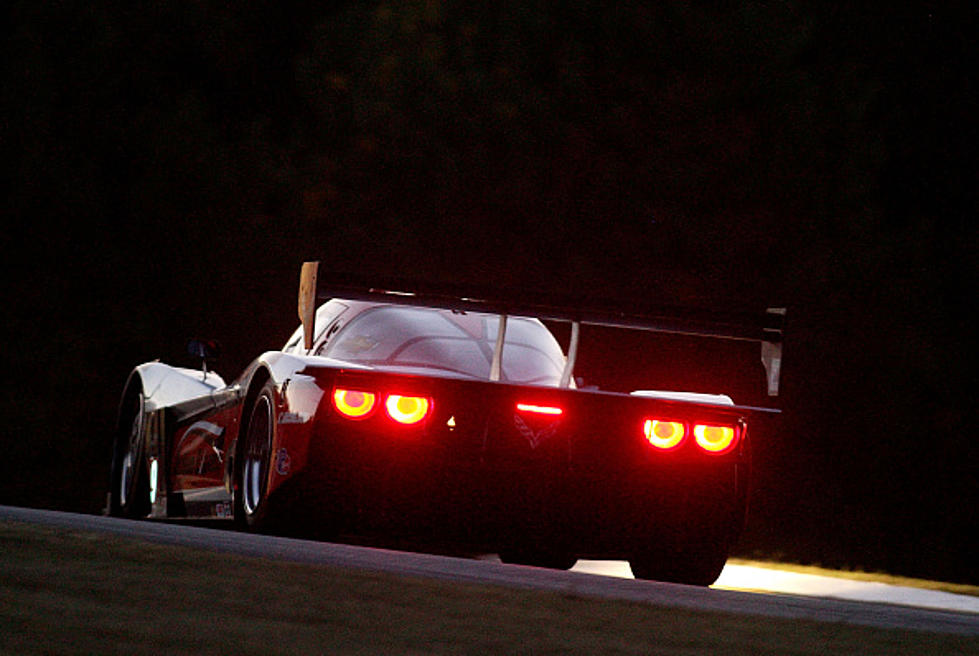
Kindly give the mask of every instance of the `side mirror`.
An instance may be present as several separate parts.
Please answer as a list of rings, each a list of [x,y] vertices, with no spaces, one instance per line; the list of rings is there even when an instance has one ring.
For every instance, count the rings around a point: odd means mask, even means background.
[[[187,349],[188,354],[193,357],[201,360],[203,374],[206,379],[208,369],[207,365],[208,361],[214,361],[218,359],[221,350],[220,343],[216,340],[209,340],[193,339],[188,342]]]

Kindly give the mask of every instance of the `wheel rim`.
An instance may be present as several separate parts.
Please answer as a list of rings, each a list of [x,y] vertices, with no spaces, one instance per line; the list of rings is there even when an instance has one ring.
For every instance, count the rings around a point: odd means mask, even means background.
[[[125,507],[128,501],[128,491],[130,488],[132,477],[132,455],[128,451],[123,460],[120,481],[119,499],[121,506]]]
[[[243,504],[245,512],[250,515],[255,513],[265,496],[266,486],[268,475],[268,456],[271,444],[271,428],[272,424],[271,407],[267,397],[261,396],[256,403],[248,430],[248,436],[242,472]]]
[[[129,436],[127,451],[122,461],[119,485],[119,502],[121,507],[126,507],[130,499],[131,493],[133,489],[135,466],[137,459],[137,450],[139,446],[142,424],[142,413],[140,409],[134,416]]]

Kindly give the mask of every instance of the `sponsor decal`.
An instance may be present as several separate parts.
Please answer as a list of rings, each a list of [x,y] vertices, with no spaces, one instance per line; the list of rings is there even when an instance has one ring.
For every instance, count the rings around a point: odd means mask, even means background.
[[[284,476],[289,474],[291,463],[291,459],[286,449],[284,448],[280,448],[276,457],[276,469],[277,473]]]
[[[535,430],[520,415],[514,414],[514,424],[523,437],[527,440],[532,449],[536,449],[540,444],[554,436],[557,431],[559,420],[553,421]]]
[[[208,421],[197,421],[189,426],[183,434],[180,439],[177,446],[178,450],[182,446],[184,442],[193,436],[202,438],[208,441],[218,454],[219,458],[222,456],[212,444],[224,434],[225,428]],[[207,440],[208,435],[213,437],[215,440]]]
[[[197,432],[207,433],[216,437],[222,436],[224,432],[224,427],[219,426],[211,422],[205,421],[198,421],[188,427],[186,434],[188,435]]]
[[[216,517],[221,518],[228,518],[232,517],[232,510],[230,502],[220,502],[215,504],[214,509],[214,513]]]

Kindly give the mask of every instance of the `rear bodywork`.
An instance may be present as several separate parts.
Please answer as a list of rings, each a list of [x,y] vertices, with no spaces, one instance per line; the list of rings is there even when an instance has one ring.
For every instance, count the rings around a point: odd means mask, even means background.
[[[301,283],[300,313],[303,323],[283,349],[262,354],[230,385],[215,375],[151,362],[135,369],[125,388],[117,438],[137,447],[115,449],[114,486],[118,487],[119,460],[131,454],[133,476],[142,477],[149,502],[134,513],[154,517],[235,517],[244,436],[259,394],[272,394],[272,417],[268,463],[262,474],[268,515],[315,532],[422,536],[502,550],[516,544],[581,556],[630,558],[655,544],[657,553],[683,551],[693,538],[731,545],[744,522],[750,461],[748,422],[759,409],[737,406],[724,397],[656,392],[627,394],[575,388],[572,376],[579,324],[593,323],[759,341],[772,394],[777,391],[781,331],[779,311],[748,322],[709,323],[698,317],[615,312],[519,300],[503,303],[441,290],[392,294],[393,284],[378,288],[347,281],[333,287],[317,282],[315,265],[307,265]],[[331,342],[359,315],[389,304],[433,307],[444,313],[504,317],[493,335],[484,335],[483,349],[492,348],[487,376],[479,378],[460,370],[359,362],[331,357]],[[530,384],[508,379],[506,317],[531,316],[572,322],[572,342],[550,377]],[[399,423],[384,407],[393,396],[425,399],[429,411],[418,423]],[[376,405],[363,416],[350,417],[339,410],[337,391],[372,397]],[[698,443],[705,426],[730,429],[731,444],[715,451]],[[656,425],[666,425],[677,443],[658,441]],[[125,515],[118,501],[110,498],[110,510]],[[321,298],[345,299],[317,305]]]
[[[339,388],[370,389],[383,397],[390,393],[426,396],[433,399],[434,411],[424,426],[397,426],[381,411],[362,421],[352,422],[327,406],[310,428],[310,440],[300,436],[294,449],[284,435],[279,444],[302,469],[274,475],[281,486],[292,476],[306,474],[299,486],[325,484],[321,498],[346,500],[340,511],[342,524],[363,532],[437,532],[453,539],[500,548],[529,538],[546,545],[564,545],[579,555],[624,557],[635,543],[678,530],[690,522],[728,523],[735,531],[743,520],[747,491],[747,432],[744,409],[677,402],[573,389],[554,389],[450,379],[428,380],[396,375],[337,371],[316,371],[311,382],[329,398],[329,390]],[[686,424],[705,423],[735,426],[741,439],[732,451],[710,456],[689,439],[670,452],[652,448],[644,434],[644,422],[655,417]]]

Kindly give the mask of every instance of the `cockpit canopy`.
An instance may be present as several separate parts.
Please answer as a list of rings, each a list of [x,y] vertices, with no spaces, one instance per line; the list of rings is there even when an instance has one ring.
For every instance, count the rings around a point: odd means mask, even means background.
[[[491,365],[499,324],[499,315],[408,306],[377,305],[362,310],[341,326],[316,348],[315,354],[359,365],[404,371],[419,370],[424,373],[441,373],[485,380],[489,379]],[[550,386],[558,386],[565,363],[565,358],[560,346],[552,334],[539,320],[521,317],[507,317],[500,380],[504,382]]]

